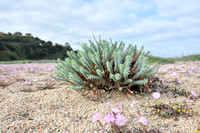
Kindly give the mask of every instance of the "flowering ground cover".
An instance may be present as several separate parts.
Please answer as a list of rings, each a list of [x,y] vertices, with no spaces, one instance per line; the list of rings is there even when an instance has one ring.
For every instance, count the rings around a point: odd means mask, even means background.
[[[77,93],[69,89],[67,85],[50,77],[50,74],[54,74],[54,67],[55,63],[41,63],[19,64],[10,64],[0,65],[0,132],[82,132],[162,132],[190,132],[192,133],[200,131],[200,61],[188,61],[186,62],[177,62],[173,64],[164,64],[159,66],[157,77],[160,79],[165,87],[165,90],[158,87],[156,92],[144,93],[135,93],[129,97],[119,92],[114,92],[110,99],[106,98],[106,92],[102,93],[102,97],[95,100],[91,100],[90,95],[84,97]]]

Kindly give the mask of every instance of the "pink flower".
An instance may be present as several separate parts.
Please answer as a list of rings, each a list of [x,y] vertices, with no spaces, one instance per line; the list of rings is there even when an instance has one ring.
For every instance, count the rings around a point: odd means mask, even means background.
[[[197,95],[194,91],[190,91],[191,94],[195,97],[197,97]]]
[[[148,125],[148,120],[144,117],[143,116],[138,118],[138,122],[144,125]]]
[[[120,112],[119,108],[115,108],[111,111],[115,113],[116,113]]]
[[[190,70],[189,73],[191,75],[195,74]]]
[[[151,95],[155,98],[153,99],[157,99],[160,98],[160,93],[159,92],[155,92]]]
[[[182,70],[181,68],[182,72],[185,72],[185,69],[182,68]]]
[[[114,105],[118,107],[124,105],[122,104],[115,104],[117,105]]]
[[[174,71],[171,75],[175,77],[176,75],[177,77],[177,75]]]
[[[121,114],[117,114],[116,116],[115,123],[119,126],[121,126],[125,125],[126,121],[125,117]]]
[[[114,122],[115,119],[113,114],[109,114],[104,117],[104,121],[107,123]]]
[[[96,122],[97,121],[101,118],[101,114],[97,113],[96,114],[92,116],[92,122]]]
[[[181,78],[178,76],[176,76],[176,80],[179,80]]]
[[[138,101],[134,101],[129,105],[133,106],[135,104],[140,103]]]
[[[163,82],[168,83],[168,81],[166,79],[162,78],[162,80]]]
[[[38,79],[34,79],[34,83],[37,83]]]
[[[108,102],[104,105],[107,107],[111,105],[111,104],[112,103]]]
[[[23,83],[30,85],[31,83],[31,81],[26,81]]]
[[[172,79],[172,76],[176,78],[176,80],[179,80],[180,78],[174,71],[170,76]]]

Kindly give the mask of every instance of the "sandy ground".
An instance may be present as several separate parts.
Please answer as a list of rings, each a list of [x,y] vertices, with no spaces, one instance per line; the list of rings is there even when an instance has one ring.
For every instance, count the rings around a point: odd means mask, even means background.
[[[92,132],[96,132],[101,129],[99,123],[92,123],[92,116],[96,113],[100,113],[104,116],[108,112],[105,104],[111,101],[113,109],[116,104],[123,104],[128,111],[125,111],[125,115],[127,120],[127,128],[132,129],[135,127],[140,127],[140,125],[137,121],[138,115],[137,116],[138,109],[141,113],[141,115],[146,117],[149,122],[148,129],[152,129],[156,128],[163,132],[174,132],[178,131],[181,133],[186,132],[195,133],[198,126],[198,122],[200,122],[200,116],[199,112],[200,108],[200,98],[195,102],[183,96],[179,96],[174,99],[171,93],[163,94],[159,100],[154,100],[151,93],[143,95],[144,94],[134,94],[129,97],[119,92],[115,92],[110,99],[106,99],[106,92],[97,100],[93,101],[88,97],[84,97],[76,92],[69,89],[68,86],[59,81],[56,81],[49,77],[49,74],[53,73],[55,64],[17,64],[15,65],[0,65],[0,75],[1,81],[8,86],[0,86],[0,132],[36,132],[40,133],[55,132],[67,132],[71,133]],[[194,92],[199,93],[200,89],[200,62],[176,62],[175,64],[159,65],[159,72],[156,76],[164,80],[170,81],[175,80],[170,76],[175,72],[180,78],[180,88],[189,91],[193,90]],[[172,118],[162,118],[152,114],[149,105],[153,105],[159,101],[164,103],[177,102],[181,104],[184,102],[197,113],[191,117],[187,118],[181,116],[177,122]],[[110,129],[110,124],[103,127],[106,131]],[[132,106],[129,105],[134,101],[138,101],[139,103]],[[170,86],[174,83],[165,83]],[[130,118],[134,116],[134,119]],[[128,120],[131,120],[129,124]]]

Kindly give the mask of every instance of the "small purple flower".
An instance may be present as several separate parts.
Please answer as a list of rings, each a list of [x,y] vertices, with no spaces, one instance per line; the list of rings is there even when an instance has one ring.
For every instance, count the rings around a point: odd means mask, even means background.
[[[34,79],[34,83],[37,83],[38,79]]]
[[[31,81],[26,81],[23,83],[30,85],[32,84]]]
[[[194,75],[194,74],[190,69],[189,73],[190,75]]]
[[[185,72],[185,69],[182,68],[182,70],[181,68],[182,72]]]
[[[119,126],[121,126],[125,125],[126,121],[125,117],[121,114],[117,114],[116,116],[115,123]]]
[[[97,121],[101,118],[101,114],[97,113],[96,114],[92,116],[92,122],[96,122]]]
[[[178,76],[176,76],[176,80],[179,80],[181,78]]]
[[[143,116],[138,118],[138,122],[144,125],[148,125],[148,120],[144,117]]]
[[[111,111],[117,114],[119,112],[120,112],[119,108],[115,108]]]
[[[132,106],[140,102],[136,101],[133,101],[130,105]]]
[[[169,83],[166,79],[162,78],[162,81],[166,83]]]
[[[154,99],[159,99],[160,97],[160,93],[158,92],[154,92],[152,95]]]
[[[188,81],[190,80],[186,77],[185,80]]]
[[[111,105],[111,104],[112,103],[108,102],[104,105],[107,107]]]
[[[114,122],[115,119],[113,114],[108,114],[104,117],[104,121],[107,123]]]
[[[174,72],[170,75],[175,76],[176,76],[178,75]]]
[[[124,105],[122,104],[115,104],[117,105],[114,105],[118,107]]]
[[[197,95],[194,91],[190,91],[191,94],[195,97],[197,97]]]

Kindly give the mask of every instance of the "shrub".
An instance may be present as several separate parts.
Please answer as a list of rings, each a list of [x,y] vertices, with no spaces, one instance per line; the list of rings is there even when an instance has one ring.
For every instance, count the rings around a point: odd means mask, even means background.
[[[95,38],[95,43],[89,40],[90,45],[88,46],[86,42],[82,44],[83,51],[77,50],[77,54],[71,51],[67,52],[69,58],[66,58],[65,61],[59,60],[60,64],[56,65],[56,70],[55,74],[57,79],[65,81],[69,84],[71,84],[71,89],[77,91],[82,92],[83,95],[88,95],[92,90],[93,96],[99,96],[100,90],[104,90],[110,92],[109,98],[114,89],[126,93],[128,95],[134,91],[142,90],[146,89],[150,89],[148,85],[149,83],[149,79],[156,74],[157,63],[152,67],[148,64],[148,60],[147,56],[149,52],[145,53],[143,50],[143,46],[139,51],[136,46],[129,45],[125,50],[125,43],[121,41],[119,46],[117,42],[113,43],[111,39],[108,41],[99,39],[98,42]]]

